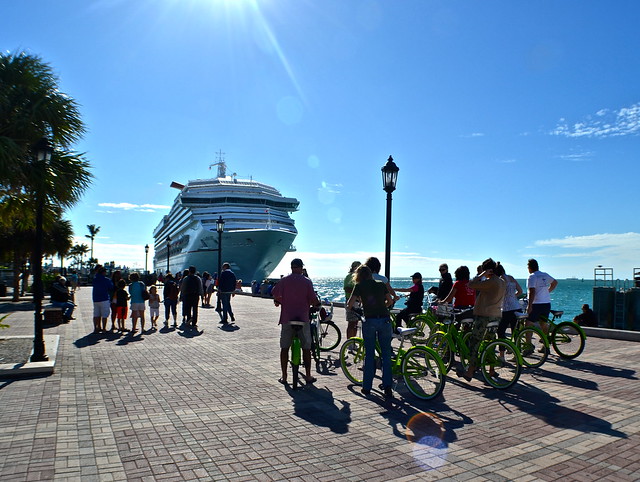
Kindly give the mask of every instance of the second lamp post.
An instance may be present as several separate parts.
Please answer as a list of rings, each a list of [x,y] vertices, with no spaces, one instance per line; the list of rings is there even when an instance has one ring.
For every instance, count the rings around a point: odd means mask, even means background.
[[[397,178],[399,169],[393,160],[392,156],[389,156],[386,164],[382,168],[383,190],[387,193],[386,204],[386,229],[385,252],[385,275],[390,281],[390,267],[391,245],[391,224],[392,202],[392,193],[396,188]]]

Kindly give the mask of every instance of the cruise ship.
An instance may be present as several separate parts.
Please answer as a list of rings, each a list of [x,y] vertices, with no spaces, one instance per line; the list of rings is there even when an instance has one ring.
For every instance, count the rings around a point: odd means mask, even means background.
[[[169,271],[175,273],[192,265],[201,273],[207,271],[212,274],[218,272],[218,234],[216,224],[220,217],[224,220],[224,229],[221,236],[221,262],[229,262],[236,276],[247,284],[254,280],[266,279],[287,253],[295,250],[292,243],[297,235],[295,224],[289,213],[297,211],[300,202],[294,198],[284,197],[274,187],[248,179],[238,179],[235,174],[227,176],[225,163],[223,159],[209,167],[217,166],[217,178],[192,180],[186,186],[174,181],[170,186],[180,190],[168,214],[163,217],[153,234],[155,242],[154,268],[157,273]]]

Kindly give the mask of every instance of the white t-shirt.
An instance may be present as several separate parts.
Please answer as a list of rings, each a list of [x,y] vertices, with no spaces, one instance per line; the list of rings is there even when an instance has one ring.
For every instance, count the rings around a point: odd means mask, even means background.
[[[386,284],[390,281],[385,277],[385,276],[378,273],[372,273],[372,276],[374,280],[381,281]]]
[[[535,290],[535,299],[533,300],[533,304],[551,303],[549,289],[551,283],[556,280],[544,272],[536,271],[530,275],[527,281],[527,289],[534,288]]]

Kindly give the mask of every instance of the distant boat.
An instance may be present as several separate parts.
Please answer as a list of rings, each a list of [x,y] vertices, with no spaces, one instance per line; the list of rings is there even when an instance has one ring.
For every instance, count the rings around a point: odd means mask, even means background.
[[[576,281],[580,279],[577,277],[567,277],[566,280],[574,280]],[[584,280],[583,278],[582,281]]]

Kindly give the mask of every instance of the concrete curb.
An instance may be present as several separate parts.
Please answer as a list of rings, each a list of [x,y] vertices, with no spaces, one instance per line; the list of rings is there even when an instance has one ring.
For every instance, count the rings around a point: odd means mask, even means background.
[[[9,377],[11,378],[24,377],[36,375],[49,375],[54,372],[56,357],[60,339],[60,335],[44,335],[44,339],[46,350],[49,360],[44,362],[28,362],[20,364],[0,364],[0,377],[5,378]],[[33,339],[33,336],[12,336],[8,337],[3,337],[4,339],[19,338]]]

